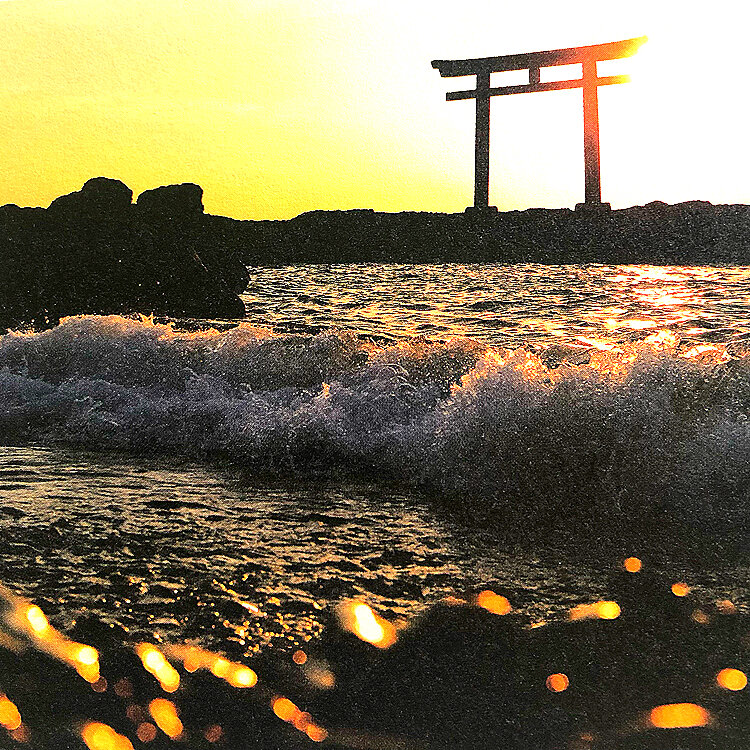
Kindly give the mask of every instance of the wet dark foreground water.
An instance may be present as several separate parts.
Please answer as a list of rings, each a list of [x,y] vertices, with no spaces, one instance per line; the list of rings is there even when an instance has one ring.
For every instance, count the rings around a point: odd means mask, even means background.
[[[37,447],[0,448],[0,580],[40,605],[56,625],[67,628],[84,612],[126,628],[133,640],[160,638],[171,641],[190,639],[240,656],[272,646],[287,650],[319,635],[328,605],[349,598],[361,598],[392,619],[407,618],[445,597],[489,588],[504,591],[528,622],[561,619],[572,605],[599,599],[612,564],[592,550],[574,557],[554,551],[554,539],[542,554],[505,548],[493,534],[464,527],[439,514],[421,498],[388,491],[381,487],[249,486],[234,473],[206,466]],[[739,566],[711,572],[670,565],[668,558],[659,560],[659,568],[691,583],[696,591],[715,599],[731,598],[743,610],[750,602],[750,569]]]

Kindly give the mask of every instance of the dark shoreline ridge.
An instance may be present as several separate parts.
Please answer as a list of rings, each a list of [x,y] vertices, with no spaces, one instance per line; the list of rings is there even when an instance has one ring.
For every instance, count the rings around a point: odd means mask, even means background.
[[[120,181],[99,177],[89,180],[80,191],[59,197],[47,208],[20,208],[13,204],[0,207],[0,250],[4,279],[0,294],[0,328],[21,324],[50,325],[66,314],[135,312],[210,318],[240,318],[246,313],[238,295],[247,287],[248,275],[244,265],[273,266],[297,263],[422,262],[635,263],[671,265],[750,265],[750,205],[716,205],[700,200],[672,205],[659,202],[610,212],[575,212],[569,209],[532,209],[484,215],[407,212],[393,214],[364,209],[344,211],[312,211],[288,220],[240,220],[204,214],[201,188],[194,184],[170,185],[143,192],[133,205],[131,189]]]

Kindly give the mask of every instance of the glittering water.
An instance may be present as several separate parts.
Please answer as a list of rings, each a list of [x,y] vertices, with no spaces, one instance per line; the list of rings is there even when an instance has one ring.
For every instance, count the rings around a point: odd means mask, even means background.
[[[391,616],[404,617],[447,595],[487,587],[503,591],[530,620],[560,616],[569,605],[600,597],[612,554],[637,553],[602,534],[598,519],[611,512],[677,519],[720,543],[723,533],[748,528],[750,425],[750,269],[502,265],[351,265],[257,269],[245,298],[250,320],[235,330],[190,330],[116,317],[71,319],[49,332],[0,336],[0,546],[0,580],[39,602],[57,624],[68,624],[84,610],[128,628],[134,637],[196,638],[207,645],[239,653],[277,644],[289,647],[319,633],[328,603],[351,597],[363,597]],[[716,569],[687,568],[665,547],[657,563],[713,596],[732,599],[742,608],[750,601],[746,560]],[[567,524],[592,529],[592,543],[571,551],[555,533],[516,548],[497,527],[555,529]]]
[[[315,265],[251,269],[252,281],[244,297],[250,321],[284,330],[320,330],[337,325],[379,337],[426,336],[441,338],[465,336],[484,342],[505,345],[568,343],[590,345],[592,341],[616,342],[641,337],[644,331],[671,330],[692,343],[750,341],[750,268],[575,265],[499,264],[380,265],[376,264]]]

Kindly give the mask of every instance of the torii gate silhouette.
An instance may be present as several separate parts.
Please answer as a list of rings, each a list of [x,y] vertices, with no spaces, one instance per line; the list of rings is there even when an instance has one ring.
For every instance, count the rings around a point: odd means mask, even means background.
[[[585,203],[576,205],[577,209],[608,209],[609,205],[601,202],[598,98],[598,86],[624,83],[630,80],[628,75],[598,77],[597,62],[632,56],[648,38],[642,37],[601,44],[538,52],[462,60],[433,60],[432,67],[439,70],[441,77],[476,75],[476,89],[446,93],[446,101],[476,99],[475,167],[474,212],[497,210],[489,206],[489,176],[490,100],[492,96],[579,88],[583,90],[585,186]],[[582,65],[582,78],[542,83],[540,79],[540,68],[578,63]],[[529,84],[495,87],[490,86],[490,73],[520,70],[529,69]]]

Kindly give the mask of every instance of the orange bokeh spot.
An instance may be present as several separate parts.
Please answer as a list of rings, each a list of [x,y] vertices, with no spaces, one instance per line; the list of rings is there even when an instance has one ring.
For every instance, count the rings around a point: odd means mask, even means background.
[[[686,583],[682,582],[676,582],[671,586],[672,593],[676,596],[680,597],[684,597],[688,595],[690,591],[690,587]]]
[[[219,741],[222,737],[224,733],[222,727],[216,724],[207,727],[203,734],[206,739],[209,743],[215,743]]]
[[[148,743],[156,739],[157,734],[157,730],[155,725],[149,722],[143,722],[137,728],[136,733],[139,740],[144,743]]]
[[[742,690],[747,686],[748,680],[747,675],[743,671],[733,668],[724,668],[717,674],[716,681],[721,687],[731,691],[738,691]]]
[[[299,665],[303,665],[307,662],[308,658],[305,652],[301,650],[298,650],[293,653],[292,658],[294,662]]]
[[[624,561],[623,565],[626,571],[630,573],[638,573],[642,568],[642,562],[639,558],[635,557],[629,557]]]
[[[510,603],[506,597],[497,594],[490,590],[485,590],[478,594],[476,601],[477,605],[496,615],[504,615],[509,613],[512,609]]]
[[[157,698],[151,701],[149,705],[149,710],[157,726],[172,739],[179,737],[182,733],[183,729],[183,725],[178,715],[176,707],[172,702],[166,699]]]
[[[133,750],[133,745],[127,737],[119,734],[108,725],[100,722],[90,722],[85,725],[81,731],[81,737],[89,750]]]
[[[309,724],[305,731],[307,735],[312,741],[317,742],[323,742],[328,736],[328,732],[323,728],[317,725],[313,724]]]
[[[1,696],[0,699],[0,723],[6,730],[15,730],[19,728],[22,722],[20,714],[15,704],[5,696]]]
[[[656,707],[650,711],[650,722],[654,727],[670,729],[677,728],[686,728],[704,726],[710,722],[710,713],[704,708],[696,704],[688,703],[680,703],[678,704],[667,704]]]
[[[239,688],[249,688],[254,686],[257,684],[258,680],[257,674],[249,668],[242,666],[234,668],[227,676],[226,679],[232,686]]]
[[[569,686],[570,682],[568,677],[563,673],[555,673],[548,676],[546,680],[546,687],[551,691],[557,693],[565,691]]]
[[[287,722],[291,722],[299,711],[296,705],[288,699],[283,697],[278,697],[272,701],[272,708],[277,717]]]
[[[716,607],[718,611],[722,614],[727,615],[736,614],[736,608],[733,602],[727,599],[728,600],[720,600],[716,602]]]

